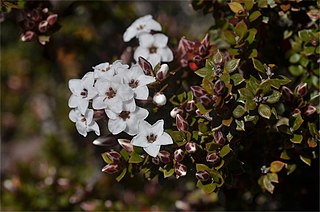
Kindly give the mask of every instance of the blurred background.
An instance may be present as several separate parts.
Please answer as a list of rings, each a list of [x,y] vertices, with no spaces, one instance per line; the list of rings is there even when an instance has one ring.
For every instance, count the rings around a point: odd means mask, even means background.
[[[100,154],[106,150],[91,143],[96,137],[92,132],[85,138],[78,134],[74,125],[68,118],[69,109],[67,103],[71,93],[68,88],[69,79],[80,78],[95,65],[104,62],[110,62],[119,59],[128,46],[135,46],[135,40],[125,44],[122,39],[122,35],[128,26],[138,17],[150,14],[161,23],[164,33],[168,35],[170,47],[175,48],[182,35],[191,40],[202,39],[209,28],[215,23],[212,17],[193,10],[189,1],[51,1],[51,11],[58,14],[58,19],[61,29],[52,35],[48,44],[43,46],[36,42],[20,42],[21,29],[18,24],[21,18],[13,9],[1,22],[1,211],[30,210],[101,211],[105,210],[118,211],[141,211],[236,210],[259,210],[304,209],[311,202],[310,208],[316,207],[317,200],[311,198],[309,203],[284,201],[286,197],[262,193],[258,190],[253,192],[247,191],[226,190],[208,195],[196,188],[195,183],[185,178],[169,180],[155,179],[149,181],[140,176],[132,178],[126,177],[118,184],[115,177],[101,172],[104,163]],[[309,177],[314,180],[311,172]]]

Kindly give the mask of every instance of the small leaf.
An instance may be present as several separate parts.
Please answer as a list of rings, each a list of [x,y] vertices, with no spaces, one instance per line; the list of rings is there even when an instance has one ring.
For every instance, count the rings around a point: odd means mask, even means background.
[[[255,69],[259,71],[260,72],[265,73],[265,69],[262,63],[258,60],[254,58],[252,58],[253,64]]]
[[[244,9],[242,5],[240,3],[236,2],[230,2],[232,3],[228,3],[228,5],[233,12],[237,14],[238,14],[239,11],[243,11]]]
[[[255,2],[253,1],[255,0],[246,0],[245,2],[244,0],[245,7],[247,11],[250,11],[252,8]]]
[[[300,157],[301,161],[302,161],[309,166],[311,166],[311,159],[303,156],[301,154]]]
[[[247,112],[249,112],[251,110],[255,110],[256,108],[256,103],[251,99],[247,99],[245,103],[245,107],[244,107]]]
[[[273,161],[270,165],[270,171],[274,173],[280,172],[282,169],[286,164],[281,161]]]
[[[283,150],[280,156],[280,158],[286,160],[290,160],[290,156],[288,154],[286,150]]]
[[[204,67],[200,69],[199,69],[196,71],[195,72],[198,76],[202,77],[206,77],[208,74],[212,73],[212,70],[208,69],[210,68]]]
[[[237,106],[233,111],[233,115],[235,118],[239,118],[243,116],[246,112],[245,108],[243,106],[239,105],[237,105]]]
[[[308,42],[310,39],[310,33],[306,30],[302,30],[298,32],[298,36],[305,42]]]
[[[263,117],[267,119],[269,119],[271,116],[272,115],[271,110],[269,106],[265,104],[260,104],[258,108],[258,113]]]
[[[238,90],[238,91],[240,95],[241,96],[245,98],[246,99],[253,99],[254,96],[252,92],[247,88],[242,88]]]
[[[235,120],[236,124],[236,130],[239,131],[245,131],[245,126],[243,120],[239,121],[240,120]]]
[[[139,163],[143,162],[144,159],[138,154],[134,152],[133,152],[130,157],[129,159],[129,163]]]
[[[200,180],[198,180],[197,185],[197,187],[201,189],[208,194],[213,192],[216,188],[216,184],[212,183],[207,184],[203,184]]]
[[[227,72],[231,73],[236,70],[239,64],[240,60],[241,59],[233,59],[231,60],[230,60],[225,63],[224,70],[229,71]]]
[[[225,30],[223,33],[224,37],[228,43],[232,44],[232,45],[236,44],[235,34],[234,36],[233,32],[229,31],[230,30]]]
[[[107,152],[103,153],[101,155],[103,159],[107,164],[111,164],[113,161],[108,157]]]
[[[240,21],[240,23],[239,21],[235,27],[235,31],[238,36],[239,36],[239,40],[241,40],[247,32],[248,30],[247,26],[244,21]]]
[[[167,166],[166,164],[165,168],[163,169],[164,177],[165,178],[169,177],[173,175],[175,171],[173,167],[169,168],[166,167]]]
[[[125,175],[127,171],[127,168],[125,168],[125,170],[124,168],[119,176],[118,175],[116,179],[118,183],[119,182],[121,181],[121,180]]]
[[[289,70],[292,75],[296,77],[300,76],[305,73],[305,69],[300,65],[291,65],[290,67],[289,65]]]
[[[273,194],[275,186],[274,186],[266,175],[264,176],[263,177],[262,182],[265,189],[272,194]]]
[[[296,168],[296,164],[288,164],[286,165],[287,175],[288,175],[292,173]]]
[[[258,53],[256,49],[252,49],[252,50],[248,58],[250,59],[251,58],[257,57],[258,55]]]
[[[253,22],[254,21],[261,16],[261,12],[259,11],[254,11],[254,12],[250,14],[249,19],[250,22]]]
[[[256,39],[255,38],[257,31],[255,28],[253,28],[248,31],[249,33],[247,39],[247,41],[250,43],[248,44],[254,43],[252,42]]]
[[[196,170],[199,171],[205,170],[206,171],[210,172],[211,170],[209,167],[204,164],[198,164],[200,163],[196,164]]]
[[[231,75],[231,77],[230,77],[233,82],[234,85],[236,86],[240,84],[244,81],[245,81],[245,80],[241,74],[240,73],[236,73],[236,74]]]
[[[285,85],[289,83],[290,81],[291,83],[291,80],[284,76],[280,75],[280,77],[283,79],[270,79],[269,82],[271,86],[277,89],[278,89],[283,85]]]
[[[199,109],[202,114],[205,114],[211,111],[212,110],[207,110],[199,101],[197,104],[196,102],[196,107]]]
[[[296,144],[300,144],[302,142],[303,138],[303,136],[298,134],[294,134],[293,136],[294,137],[290,139],[291,142]]]
[[[266,97],[268,98],[267,101],[268,103],[273,104],[277,102],[278,102],[282,95],[281,92],[274,90],[273,90],[272,94]]]
[[[223,147],[220,151],[220,155],[222,158],[226,156],[226,155],[230,153],[231,149],[229,145],[227,145],[223,146]]]
[[[223,59],[223,56],[219,50],[219,48],[215,54],[214,53],[213,60],[215,64],[219,64],[222,63]]]
[[[205,77],[202,81],[202,84],[201,85],[205,90],[208,94],[213,94],[214,92],[214,84],[211,82],[213,81],[211,81],[206,78]]]
[[[278,178],[278,177],[277,173],[268,173],[267,176],[270,181],[275,183],[279,183]]]
[[[301,55],[296,53],[292,55],[291,55],[289,59],[290,64],[291,63],[295,63],[299,62],[300,58],[301,60]]]
[[[291,119],[290,121],[293,122],[292,128],[294,132],[295,131],[298,130],[304,121],[303,118],[302,118],[300,113],[296,114],[294,114]]]

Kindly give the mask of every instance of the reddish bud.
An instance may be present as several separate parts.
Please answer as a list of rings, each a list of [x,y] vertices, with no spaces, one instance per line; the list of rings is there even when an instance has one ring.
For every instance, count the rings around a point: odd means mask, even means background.
[[[167,78],[168,73],[169,69],[169,66],[166,64],[162,64],[160,68],[157,72],[156,75],[156,79],[160,81],[161,81]]]
[[[176,107],[174,108],[170,111],[170,115],[172,118],[176,118],[176,115],[179,114],[183,114],[183,110],[179,108]]]
[[[206,47],[210,46],[209,45],[209,39],[210,41],[209,36],[207,33],[201,42],[201,44],[202,44]]]
[[[301,114],[301,113],[300,109],[297,108],[296,107],[292,113],[292,116],[297,116],[295,115]]]
[[[184,164],[178,163],[176,163],[174,167],[175,169],[176,176],[177,180],[178,178],[186,175],[187,173],[187,168]]]
[[[217,80],[214,85],[214,90],[216,94],[220,96],[221,95],[224,93],[225,89],[225,83],[223,81],[219,80]]]
[[[190,87],[192,92],[194,96],[199,98],[200,97],[206,94],[206,91],[200,86],[192,86]]]
[[[117,164],[107,164],[104,168],[103,166],[102,172],[104,172],[108,174],[113,174],[119,171],[119,165]]]
[[[208,154],[206,158],[207,162],[212,163],[216,163],[220,161],[220,158],[218,154],[216,153],[218,152],[213,152],[209,154]]]
[[[180,162],[184,159],[184,155],[185,155],[183,150],[182,149],[178,149],[174,151],[174,160],[178,162]]]
[[[202,96],[199,98],[199,99],[202,104],[206,106],[208,106],[212,104],[213,104],[213,102],[212,95],[206,94]]]
[[[152,66],[147,60],[142,57],[139,57],[138,59],[138,63],[142,69],[144,71],[145,75],[151,75],[151,74],[153,70]]]
[[[159,157],[152,157],[152,161],[151,159],[152,163],[154,163],[155,165],[159,165],[160,164],[160,160]]]
[[[58,16],[57,14],[52,14],[54,15],[50,15],[47,17],[47,21],[49,25],[54,25],[56,23]]]
[[[310,105],[309,105],[304,113],[304,115],[309,116],[313,114],[316,110],[316,108],[314,106]]]
[[[111,152],[106,152],[106,154],[110,160],[114,163],[119,163],[121,159],[121,156],[118,152],[114,151],[109,151]]]
[[[161,162],[165,164],[169,163],[170,161],[170,153],[168,151],[162,150],[158,153],[158,156]]]
[[[187,102],[186,105],[185,110],[188,112],[190,112],[194,110],[195,108],[195,101],[193,100],[191,100]]]
[[[204,45],[200,45],[199,49],[199,53],[201,56],[205,56],[207,53],[207,49]]]
[[[196,152],[197,148],[197,144],[194,142],[188,142],[187,144],[186,142],[185,148],[187,152],[191,154],[195,152]]]
[[[303,83],[302,85],[302,83],[298,85],[297,88],[297,95],[301,97],[303,97],[307,95],[308,91],[307,83]]]
[[[118,139],[118,142],[122,147],[124,149],[129,153],[133,152],[133,146],[130,142],[130,140],[126,139]]]
[[[25,32],[25,33],[21,35],[21,41],[25,42],[33,40],[35,37],[35,33],[32,31],[29,31]]]
[[[196,175],[196,178],[201,181],[206,181],[210,179],[211,177],[210,175],[207,171],[203,170],[199,170],[201,171],[197,171],[195,175]]]
[[[176,125],[178,130],[181,131],[186,132],[188,131],[189,125],[187,121],[179,114],[177,114],[176,117]]]
[[[115,146],[117,145],[116,136],[112,135],[109,135],[105,136],[101,136],[94,140],[93,143],[95,145],[101,146],[105,146],[110,148]]]
[[[199,55],[195,55],[193,58],[193,60],[195,63],[199,65],[200,64],[201,64],[202,59]]]
[[[48,23],[45,19],[45,21],[41,21],[38,26],[39,31],[43,33],[47,31],[48,27]]]
[[[220,130],[216,131],[214,133],[214,139],[216,143],[220,145],[224,145],[226,141],[226,139],[223,134]]]
[[[94,110],[94,116],[93,117],[95,121],[105,118],[105,110]]]
[[[288,87],[284,86],[282,88],[282,98],[287,102],[293,102],[294,96],[293,98],[293,93]]]

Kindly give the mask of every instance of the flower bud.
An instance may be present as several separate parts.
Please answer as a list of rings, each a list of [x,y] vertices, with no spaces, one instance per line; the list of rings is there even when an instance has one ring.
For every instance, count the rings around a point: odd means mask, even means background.
[[[179,114],[177,114],[176,117],[176,125],[178,130],[181,131],[186,132],[188,131],[189,125],[187,121]]]
[[[174,160],[178,162],[181,162],[184,158],[184,151],[182,149],[178,149],[174,151]]]
[[[93,117],[95,121],[105,118],[105,110],[94,110],[94,114]]]
[[[301,112],[299,108],[295,108],[292,113],[292,117],[293,115],[294,117],[300,114],[301,114]]]
[[[183,110],[179,108],[176,107],[172,109],[170,113],[170,115],[172,118],[176,118],[177,113],[178,114],[182,114],[183,112]]]
[[[49,25],[54,25],[56,23],[58,16],[57,14],[52,14],[54,15],[50,15],[47,17],[47,21]]]
[[[169,66],[166,64],[162,64],[160,68],[157,72],[156,75],[156,79],[160,81],[161,81],[167,78],[168,73],[169,69]]]
[[[201,181],[205,181],[209,180],[211,176],[210,175],[207,171],[203,170],[198,170],[200,171],[197,171],[195,175],[196,175],[196,178]]]
[[[293,100],[293,93],[288,87],[284,86],[282,88],[282,98],[287,102],[291,102],[292,104]]]
[[[45,21],[41,21],[38,26],[39,31],[43,33],[47,31],[48,27],[48,23],[45,19]]]
[[[206,47],[210,46],[209,45],[209,40],[210,42],[209,35],[210,34],[206,34],[202,41],[201,40],[201,44],[202,44]]]
[[[26,32],[23,34],[22,34],[20,39],[24,42],[33,40],[35,37],[35,33],[32,31],[28,31]]]
[[[195,101],[193,100],[191,100],[187,102],[186,105],[185,110],[188,112],[190,112],[194,110],[195,108]]]
[[[200,86],[192,86],[190,87],[192,92],[194,96],[199,98],[200,97],[206,94],[207,94],[205,90]]]
[[[297,95],[301,97],[302,97],[306,96],[308,92],[308,88],[307,83],[303,83],[302,85],[302,83],[298,85],[297,88]]]
[[[316,110],[316,108],[314,106],[310,105],[309,105],[304,113],[304,115],[309,116],[313,114]]]
[[[207,49],[204,45],[200,45],[199,49],[199,53],[201,56],[205,56],[207,53]]]
[[[178,178],[186,175],[187,173],[187,168],[184,164],[178,163],[176,163],[174,167],[175,169],[176,176],[177,180]]]
[[[199,55],[195,55],[193,58],[193,60],[195,63],[199,65],[200,64],[201,64],[202,59]]]
[[[211,106],[209,105],[213,104],[213,102],[212,95],[206,94],[202,96],[199,98],[199,99],[202,104],[206,106]]]
[[[138,63],[142,69],[144,71],[145,75],[151,75],[152,70],[153,70],[152,66],[147,60],[142,57],[139,57],[138,59]]]
[[[226,139],[223,134],[219,129],[218,131],[216,131],[214,132],[214,136],[213,136],[216,143],[220,145],[224,145],[226,141]]]
[[[93,143],[95,145],[101,146],[105,146],[110,148],[115,146],[117,145],[116,136],[112,135],[109,135],[105,136],[101,136],[94,140]]]
[[[214,90],[216,94],[220,96],[224,93],[225,89],[225,83],[223,81],[219,80],[217,80],[214,85]]]
[[[162,150],[158,153],[158,156],[161,162],[165,164],[169,163],[170,161],[170,153],[168,151]]]
[[[130,142],[130,140],[126,139],[118,139],[118,142],[122,147],[124,149],[129,153],[133,152],[133,146]]]
[[[182,59],[181,58],[180,63],[182,67],[187,67],[188,65],[188,61],[186,59]]]
[[[162,106],[166,104],[167,100],[165,95],[161,93],[159,93],[159,92],[155,94],[153,98],[154,105],[155,104],[158,106]]]
[[[214,164],[220,161],[220,158],[217,152],[213,152],[209,154],[208,154],[206,158],[207,162],[211,163],[215,163]]]
[[[154,165],[159,165],[160,164],[160,160],[159,157],[152,157],[151,162],[152,160],[152,163],[156,164]]]
[[[114,151],[109,151],[111,152],[106,152],[107,157],[114,163],[119,163],[121,159],[121,156],[118,152]]]
[[[104,172],[108,174],[113,174],[119,171],[119,165],[117,164],[107,164],[104,168],[103,166],[102,172]]]
[[[194,142],[189,142],[185,144],[185,148],[187,152],[191,154],[195,152],[196,152],[197,148],[197,144]]]

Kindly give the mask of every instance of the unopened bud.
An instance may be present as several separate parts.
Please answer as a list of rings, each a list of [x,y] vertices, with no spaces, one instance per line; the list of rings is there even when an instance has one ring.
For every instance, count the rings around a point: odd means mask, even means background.
[[[138,59],[138,63],[142,69],[144,71],[145,75],[151,75],[152,70],[153,70],[152,66],[147,60],[142,57],[139,57]]]
[[[292,116],[296,117],[297,115],[301,114],[301,113],[300,109],[296,108],[295,108],[292,113]]]
[[[293,93],[288,87],[284,86],[282,88],[282,98],[287,102],[293,102]]]
[[[182,59],[181,58],[180,63],[182,67],[187,67],[188,65],[188,61],[186,59]]]
[[[302,83],[298,85],[297,88],[297,95],[301,97],[302,97],[306,96],[308,92],[308,88],[307,83],[303,83],[302,85]]]
[[[179,114],[177,114],[176,117],[176,125],[178,130],[181,131],[186,132],[188,131],[189,125],[187,121]]]
[[[211,163],[215,163],[214,164],[220,161],[220,158],[218,154],[216,153],[218,152],[213,152],[209,154],[208,154],[206,158],[207,162]]]
[[[174,151],[174,160],[178,162],[181,162],[184,158],[184,151],[182,149],[178,149]]]
[[[309,116],[313,114],[316,110],[316,108],[314,106],[310,105],[309,105],[304,113],[304,115]]]
[[[197,148],[197,144],[194,142],[188,142],[187,144],[186,142],[185,148],[187,152],[191,154],[195,152],[196,152]]]
[[[165,164],[169,163],[170,161],[170,153],[168,151],[162,150],[158,153],[158,156],[161,162]]]
[[[119,163],[121,159],[121,156],[118,152],[114,151],[109,151],[111,152],[106,152],[107,157],[114,163]]]
[[[48,23],[45,19],[45,21],[41,21],[38,26],[39,31],[43,33],[47,31],[48,27]]]
[[[216,131],[214,133],[214,139],[216,143],[220,145],[224,145],[226,141],[226,139],[223,134],[220,130]]]
[[[201,64],[202,59],[199,55],[195,55],[193,58],[193,60],[195,63],[199,65],[200,64]]]
[[[201,181],[205,181],[209,180],[211,176],[210,175],[207,171],[203,170],[198,170],[200,171],[197,171],[195,175],[196,175],[196,178]]]
[[[57,14],[52,14],[54,15],[50,15],[47,17],[47,21],[49,25],[54,25],[56,23],[58,16]]]
[[[201,56],[205,56],[207,53],[207,49],[204,45],[200,45],[199,49],[199,53]]]
[[[103,166],[102,172],[104,172],[108,174],[113,174],[119,171],[119,165],[117,164],[107,164],[104,168]]]
[[[167,100],[165,95],[161,93],[159,93],[159,92],[155,94],[153,98],[154,105],[155,104],[158,106],[162,106],[166,104]]]
[[[157,72],[156,75],[156,80],[157,78],[160,82],[161,81],[167,78],[168,73],[169,69],[169,66],[166,64],[162,64],[160,68]]]
[[[176,163],[174,167],[175,169],[176,176],[177,180],[178,178],[186,175],[187,173],[187,169],[186,165],[180,163]]]
[[[106,117],[105,114],[105,110],[94,110],[94,114],[93,117],[95,121],[102,119]]]
[[[25,32],[25,33],[21,35],[21,41],[25,42],[33,40],[35,37],[35,33],[32,31],[29,31]]]
[[[202,87],[198,86],[192,86],[190,87],[192,92],[194,96],[199,98],[200,97],[208,93],[206,93],[206,92]]]
[[[170,111],[170,115],[172,118],[176,118],[177,113],[178,114],[182,114],[183,112],[183,110],[179,108],[176,107],[174,108]]]
[[[211,106],[209,105],[213,104],[213,102],[212,95],[206,94],[202,96],[199,98],[199,99],[202,104],[206,106]]]
[[[214,85],[214,90],[216,94],[220,96],[224,93],[225,89],[225,83],[223,81],[219,80],[217,80]]]
[[[209,34],[206,34],[202,41],[201,40],[201,44],[202,44],[206,47],[210,46],[209,45],[210,37],[209,39]]]
[[[133,152],[133,146],[130,142],[130,140],[126,139],[118,139],[118,142],[122,147],[124,149],[129,153]]]
[[[152,163],[156,164],[154,165],[159,165],[160,164],[160,160],[159,157],[152,157],[151,162],[152,160]]]
[[[186,105],[185,110],[188,112],[190,112],[194,110],[195,108],[195,101],[193,100],[191,100],[187,102]]]
[[[116,136],[112,135],[107,135],[105,136],[101,136],[94,140],[93,143],[95,145],[101,146],[105,146],[111,148],[117,145]]]

